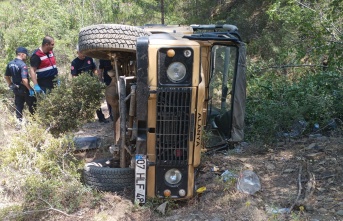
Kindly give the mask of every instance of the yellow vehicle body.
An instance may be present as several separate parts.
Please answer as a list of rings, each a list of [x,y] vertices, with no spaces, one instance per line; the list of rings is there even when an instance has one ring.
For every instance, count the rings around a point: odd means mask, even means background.
[[[88,28],[80,36],[86,40],[81,40],[83,52],[94,57],[104,59],[111,59],[113,66],[113,79],[111,84],[106,90],[106,94],[110,94],[108,101],[113,106],[112,111],[119,114],[114,133],[114,159],[120,159],[120,168],[133,168],[135,172],[135,180],[132,184],[136,189],[135,200],[143,204],[146,197],[157,198],[187,199],[194,196],[196,188],[196,172],[201,163],[201,154],[203,150],[215,147],[228,147],[229,143],[240,142],[243,138],[244,117],[245,111],[245,90],[246,86],[245,73],[245,45],[242,41],[234,25],[203,25],[181,26],[148,25],[137,28],[117,26],[113,27],[104,25]],[[87,33],[96,29],[109,32],[120,32],[126,43],[118,46],[119,41],[107,38],[103,40],[94,39],[94,42],[107,42],[101,45],[90,42],[91,37]],[[135,37],[126,37],[126,32],[135,33]],[[131,186],[131,182],[126,185]]]

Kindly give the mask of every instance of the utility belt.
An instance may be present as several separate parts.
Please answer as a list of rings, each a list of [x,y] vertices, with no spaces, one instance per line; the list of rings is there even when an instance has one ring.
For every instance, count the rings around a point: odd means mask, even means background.
[[[20,84],[13,84],[13,90],[14,94],[21,95],[27,94],[29,91],[24,85]]]

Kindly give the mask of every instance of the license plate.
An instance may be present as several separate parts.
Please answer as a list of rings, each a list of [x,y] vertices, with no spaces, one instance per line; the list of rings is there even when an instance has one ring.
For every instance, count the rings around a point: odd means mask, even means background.
[[[146,155],[138,154],[135,157],[136,162],[135,171],[135,202],[140,204],[144,204],[145,203],[146,193],[146,172],[147,164]]]

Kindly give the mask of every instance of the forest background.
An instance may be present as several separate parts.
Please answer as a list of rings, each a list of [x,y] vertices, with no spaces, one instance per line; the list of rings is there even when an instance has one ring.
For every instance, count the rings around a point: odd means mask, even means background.
[[[247,134],[250,138],[257,139],[261,136],[279,131],[289,130],[295,120],[305,119],[309,124],[318,123],[322,125],[335,118],[342,119],[342,105],[338,104],[342,96],[341,85],[342,60],[343,56],[342,31],[343,16],[341,14],[343,3],[338,0],[303,1],[289,0],[274,1],[202,0],[187,0],[183,1],[169,0],[139,0],[135,1],[121,0],[20,0],[16,1],[1,1],[0,16],[0,70],[4,71],[6,65],[15,55],[15,48],[19,46],[27,47],[31,52],[40,46],[42,37],[49,34],[54,37],[56,42],[55,51],[58,61],[60,73],[68,75],[71,60],[76,56],[75,50],[78,40],[78,33],[81,28],[90,25],[104,23],[114,23],[138,26],[146,24],[222,24],[227,23],[236,25],[243,39],[248,45],[248,79]],[[1,81],[2,91],[6,88]]]
[[[233,24],[237,26],[242,37],[248,48],[247,63],[247,80],[246,141],[258,143],[262,145],[277,141],[280,135],[294,130],[294,122],[306,122],[305,131],[312,131],[313,125],[318,124],[323,128],[332,128],[339,130],[343,117],[343,83],[342,78],[343,64],[343,15],[343,2],[339,0],[253,0],[186,0],[182,1],[174,0],[18,0],[0,0],[0,69],[3,74],[7,63],[15,57],[15,50],[19,45],[28,48],[30,52],[39,47],[44,36],[49,35],[55,38],[55,51],[60,75],[69,76],[70,63],[75,56],[79,30],[83,27],[95,24],[107,23],[140,26],[146,24]],[[68,212],[75,212],[85,198],[92,199],[93,204],[101,199],[97,194],[81,187],[76,172],[80,165],[73,157],[68,145],[64,145],[64,137],[49,136],[44,127],[35,126],[33,122],[29,136],[13,141],[2,139],[1,144],[17,147],[10,150],[2,148],[1,153],[3,157],[0,161],[3,171],[8,172],[2,185],[20,194],[19,198],[25,199],[23,204],[14,206],[0,212],[0,216],[8,217],[9,212],[18,211],[38,210],[48,204],[43,200],[52,196],[49,206]],[[1,109],[6,110],[12,96],[4,81],[0,81]],[[73,98],[63,86],[58,89],[55,99],[63,97],[68,101]],[[46,149],[44,155],[36,148],[48,139],[55,148]],[[58,134],[67,132],[78,124],[71,122],[59,128]],[[39,114],[51,122],[51,114],[55,111],[43,109]],[[0,134],[4,138],[7,117],[1,117]],[[35,170],[31,171],[25,170],[18,173],[18,168],[25,169],[29,165]],[[76,84],[89,83],[91,79],[80,79]],[[89,106],[90,111],[86,117],[93,117],[92,110]],[[18,212],[24,220],[27,214]],[[56,162],[60,162],[63,166],[55,167]],[[67,108],[68,102],[64,102],[63,107]],[[29,140],[31,147],[26,145]],[[65,115],[70,112],[65,109]]]

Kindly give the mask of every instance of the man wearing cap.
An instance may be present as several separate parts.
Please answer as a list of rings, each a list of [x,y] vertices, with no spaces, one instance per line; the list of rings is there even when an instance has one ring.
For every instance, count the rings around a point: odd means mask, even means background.
[[[98,74],[97,71],[96,66],[92,58],[84,55],[78,50],[78,46],[77,48],[77,55],[78,55],[71,63],[71,73],[72,77],[75,77],[83,73],[87,73],[93,76],[93,74]],[[102,112],[101,108],[100,108],[96,110],[96,112],[99,122],[107,123],[109,122],[105,117],[105,116]]]
[[[32,55],[30,61],[31,66],[30,71],[31,77],[34,84],[34,90],[38,93],[50,91],[54,88],[55,81],[58,74],[58,70],[56,66],[56,61],[55,57],[53,53],[54,43],[54,39],[49,36],[44,36],[41,47],[35,50]]]
[[[16,116],[19,121],[22,121],[22,114],[25,102],[28,106],[30,113],[34,115],[34,110],[36,99],[34,95],[34,91],[31,87],[29,82],[28,71],[27,65],[23,62],[27,59],[28,53],[27,49],[23,47],[18,47],[16,50],[17,57],[7,64],[5,75],[5,79],[10,89],[14,92],[15,96]]]

